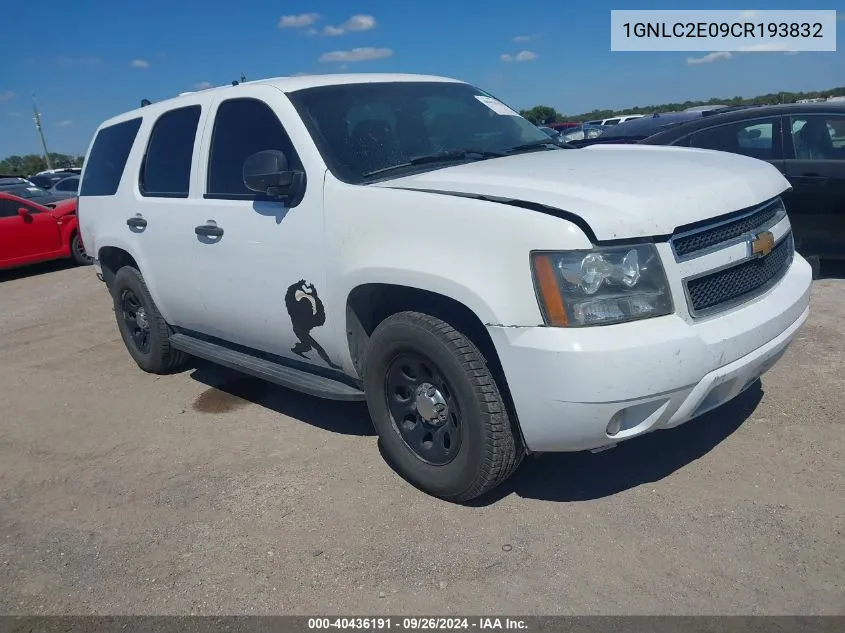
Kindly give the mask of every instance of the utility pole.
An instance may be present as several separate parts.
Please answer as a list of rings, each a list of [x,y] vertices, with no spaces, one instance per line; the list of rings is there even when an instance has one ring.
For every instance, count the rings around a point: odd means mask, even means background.
[[[35,99],[35,95],[33,92],[33,103],[34,115],[33,119],[35,123],[36,129],[38,132],[43,151],[44,158],[46,163],[47,169],[53,169],[43,132],[41,122],[40,113],[39,113]]]

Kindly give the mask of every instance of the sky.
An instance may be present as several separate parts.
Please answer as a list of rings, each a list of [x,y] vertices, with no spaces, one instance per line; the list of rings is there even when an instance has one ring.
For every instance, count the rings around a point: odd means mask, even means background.
[[[32,96],[35,92],[49,151],[84,155],[96,127],[105,119],[138,106],[143,98],[156,101],[208,86],[228,84],[243,72],[248,80],[302,73],[370,72],[408,72],[450,76],[475,84],[517,109],[546,104],[568,114],[716,97],[753,96],[770,92],[819,90],[845,85],[845,0],[816,4],[814,0],[769,0],[764,9],[839,9],[836,52],[799,53],[767,52],[720,54],[673,52],[611,52],[610,47],[610,9],[659,9],[704,8],[691,0],[591,0],[587,2],[548,2],[532,5],[494,0],[429,0],[425,3],[406,0],[244,0],[240,3],[215,0],[151,0],[129,3],[94,0],[41,0],[14,15],[14,36],[0,53],[0,155],[41,153],[32,117]],[[707,9],[753,9],[741,2],[713,0],[705,5]]]

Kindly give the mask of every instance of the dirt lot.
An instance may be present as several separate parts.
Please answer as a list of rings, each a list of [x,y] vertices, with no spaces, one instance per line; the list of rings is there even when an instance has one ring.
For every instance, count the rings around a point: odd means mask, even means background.
[[[0,277],[0,613],[148,614],[185,613],[407,614],[734,613],[845,614],[845,476],[843,467],[845,408],[845,279],[816,282],[811,320],[785,358],[740,400],[677,430],[660,432],[600,454],[548,455],[529,460],[499,494],[466,508],[432,499],[406,484],[382,460],[364,406],[319,401],[202,364],[176,376],[156,377],[138,371],[121,343],[104,286],[86,269],[49,265]]]

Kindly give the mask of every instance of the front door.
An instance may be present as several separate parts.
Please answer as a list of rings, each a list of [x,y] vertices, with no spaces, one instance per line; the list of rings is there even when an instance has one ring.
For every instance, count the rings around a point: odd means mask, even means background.
[[[270,86],[244,86],[243,95],[213,103],[197,163],[196,191],[174,221],[167,241],[179,251],[185,270],[179,272],[180,309],[174,316],[174,325],[254,350],[337,370],[335,349],[326,338],[331,319],[345,319],[345,315],[326,314],[320,293],[325,287],[325,266],[322,199],[323,171],[318,166],[304,167],[301,155],[277,114],[288,109],[287,117],[293,114],[291,105],[280,91]],[[243,163],[250,154],[269,149],[284,151],[292,169],[306,169],[307,188],[302,202],[291,208],[282,202],[259,197],[244,186]]]
[[[823,257],[845,256],[845,115],[810,114],[785,117],[785,128],[788,132],[787,143],[786,175],[793,187],[787,198],[798,250],[807,256],[818,255]]]
[[[42,259],[55,257],[62,247],[60,230],[55,218],[36,206],[3,197],[0,201],[0,265],[20,265],[38,261]],[[18,209],[24,209],[26,214],[21,216]]]

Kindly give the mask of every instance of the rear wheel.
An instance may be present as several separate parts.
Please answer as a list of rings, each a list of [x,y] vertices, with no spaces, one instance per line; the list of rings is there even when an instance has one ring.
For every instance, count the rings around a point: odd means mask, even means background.
[[[87,255],[83,242],[78,231],[77,231],[72,234],[70,248],[72,257],[77,264],[82,265],[90,265],[94,259]]]
[[[498,387],[480,351],[468,338],[440,319],[417,312],[402,312],[389,317],[376,328],[369,342],[364,371],[365,390],[370,413],[388,458],[399,472],[413,484],[433,495],[453,501],[467,501],[490,491],[509,477],[521,462],[523,450],[514,431]]]
[[[128,351],[141,369],[151,373],[165,373],[177,369],[186,363],[188,355],[173,348],[169,341],[170,329],[156,307],[140,272],[131,266],[124,266],[116,273],[111,289],[114,302],[114,310],[119,330]]]

